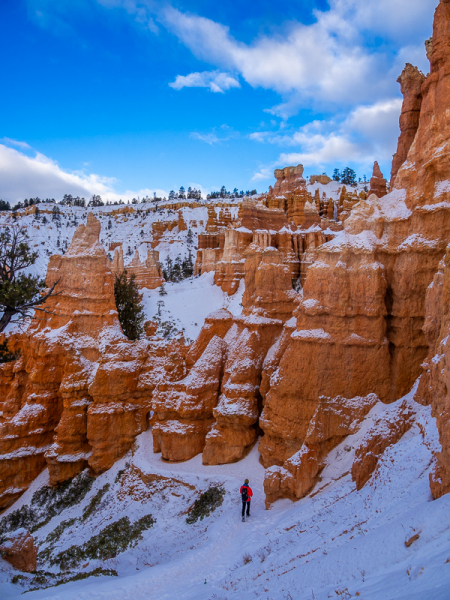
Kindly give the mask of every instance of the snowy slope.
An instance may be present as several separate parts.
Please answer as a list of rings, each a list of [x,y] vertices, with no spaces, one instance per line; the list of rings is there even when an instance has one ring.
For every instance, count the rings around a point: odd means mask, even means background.
[[[159,221],[169,222],[178,220],[178,211],[167,209],[161,209],[157,212],[148,211],[148,204],[133,205],[134,213],[114,215],[120,209],[130,207],[114,206],[90,208],[59,206],[61,217],[58,223],[52,220],[51,210],[54,204],[39,204],[40,219],[36,220],[33,215],[19,216],[25,211],[18,211],[17,224],[26,228],[29,238],[30,248],[38,253],[38,259],[28,272],[45,277],[50,256],[54,254],[59,254],[69,246],[77,226],[86,222],[88,212],[92,211],[101,223],[100,241],[112,260],[114,252],[108,250],[110,243],[122,242],[123,246],[125,266],[132,260],[135,250],[139,251],[141,260],[146,260],[148,245],[153,240],[152,224]],[[158,312],[157,301],[164,300],[165,306],[162,311],[163,318],[171,321],[176,329],[180,330],[184,328],[186,337],[195,340],[208,314],[229,304],[228,297],[213,282],[210,275],[205,278],[195,279],[174,284],[167,284],[168,295],[163,298],[158,297],[158,290],[150,291],[143,288],[145,318],[150,320]],[[162,264],[169,256],[173,261],[179,254],[182,258],[188,255],[189,250],[187,239],[189,227],[193,234],[193,245],[191,249],[195,262],[198,234],[204,232],[208,217],[206,206],[193,208],[185,207],[181,209],[188,230],[179,231],[178,226],[165,232],[155,249],[159,251]],[[243,289],[232,298],[230,309],[235,315],[240,313]],[[13,225],[11,213],[0,212],[0,227]],[[233,218],[237,218],[238,206],[230,208]],[[6,331],[10,334],[18,328],[12,323]],[[48,222],[43,222],[44,214]]]
[[[221,308],[226,308],[236,316],[242,313],[242,298],[244,290],[244,283],[242,279],[237,292],[230,297],[214,284],[214,273],[210,272],[195,278],[190,278],[178,283],[165,283],[166,296],[160,296],[159,289],[153,290],[142,289],[144,310],[147,319],[154,319],[160,311],[161,321],[171,321],[179,331],[183,330],[186,340],[195,340],[198,336],[206,318],[209,314]]]
[[[372,479],[358,493],[349,475],[355,448],[382,411],[393,409],[376,405],[360,432],[348,438],[330,454],[321,481],[310,496],[296,503],[285,500],[277,502],[269,511],[264,510],[263,472],[256,447],[246,459],[236,464],[213,467],[202,466],[201,455],[185,463],[173,464],[162,462],[160,456],[152,453],[151,430],[138,437],[138,448],[97,479],[91,491],[80,505],[70,508],[35,533],[40,543],[64,519],[80,516],[94,494],[109,481],[111,488],[97,512],[84,524],[78,523],[58,540],[57,551],[85,541],[107,523],[127,514],[133,521],[150,513],[157,519],[155,525],[145,533],[137,546],[101,564],[104,568],[115,568],[120,576],[93,578],[27,594],[30,599],[137,600],[151,598],[161,600],[204,600],[242,598],[321,600],[329,598],[361,598],[368,600],[448,600],[450,585],[450,495],[432,502],[427,478],[433,465],[432,450],[438,447],[436,426],[429,409],[416,405],[417,423],[396,446],[388,448]],[[192,525],[185,523],[186,513],[194,498],[212,484],[222,484],[226,490],[224,503],[207,518]],[[174,479],[172,487],[155,488],[138,481],[113,483],[127,461],[130,469]],[[239,487],[247,476],[254,491],[251,518],[241,523]],[[27,588],[8,583],[12,570],[0,560],[0,597],[13,599]],[[35,489],[47,482],[45,472],[16,504],[15,508],[29,501]],[[80,568],[88,571],[100,565],[96,560]],[[417,533],[420,537],[408,548],[404,542]]]

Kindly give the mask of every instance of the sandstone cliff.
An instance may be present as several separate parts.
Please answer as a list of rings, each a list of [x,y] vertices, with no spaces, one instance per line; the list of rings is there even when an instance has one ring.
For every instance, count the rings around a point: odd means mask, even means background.
[[[114,300],[114,277],[105,252],[99,241],[100,223],[90,213],[86,225],[79,226],[65,255],[51,257],[47,277],[48,286],[58,279],[59,295],[51,298],[46,306],[48,313],[33,322],[26,334],[16,336],[11,347],[22,352],[17,361],[0,366],[0,384],[4,394],[0,431],[0,506],[6,506],[22,492],[45,466],[49,466],[50,480],[53,484],[71,477],[88,465],[97,473],[107,469],[130,448],[136,435],[146,428],[152,391],[159,379],[183,376],[184,345],[174,341],[176,358],[182,372],[170,366],[173,353],[166,342],[145,340],[135,343],[129,342],[121,332]]]

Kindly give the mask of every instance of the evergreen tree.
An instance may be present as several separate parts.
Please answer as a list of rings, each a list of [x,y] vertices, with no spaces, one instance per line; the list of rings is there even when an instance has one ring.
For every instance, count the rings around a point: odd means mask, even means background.
[[[144,317],[142,303],[142,297],[139,293],[138,287],[135,281],[135,276],[133,273],[128,279],[126,269],[120,275],[115,277],[114,292],[119,321],[121,325],[123,332],[130,340],[138,340],[144,331],[143,326]]]
[[[194,266],[192,258],[192,254],[190,249],[189,247],[188,256],[187,258],[186,256],[182,263],[182,272],[183,278],[187,278],[191,277],[194,273]]]
[[[61,212],[58,206],[56,204],[52,209],[52,220],[57,222],[60,221],[61,216]]]
[[[91,207],[95,207],[104,206],[104,203],[100,195],[93,195],[92,199],[89,201],[88,206]]]
[[[345,185],[355,186],[357,185],[356,178],[356,174],[354,170],[348,167],[347,167],[342,171],[341,182]]]
[[[189,228],[187,233],[187,237],[186,239],[188,247],[193,245],[194,241],[193,237],[193,233],[191,229]]]
[[[167,281],[172,281],[173,262],[169,256],[166,258],[166,262],[164,272],[164,276],[166,280]]]
[[[340,182],[341,180],[341,174],[339,170],[340,169],[335,168],[333,172],[332,179],[335,181]]]
[[[16,360],[20,355],[20,351],[17,353],[13,353],[9,351],[8,346],[8,341],[7,339],[1,343],[0,344],[0,364],[2,364]]]
[[[46,288],[44,279],[30,274],[25,275],[23,271],[35,263],[38,256],[38,252],[31,252],[28,242],[28,237],[26,230],[17,226],[8,227],[0,233],[0,311],[4,312],[0,320],[0,332],[2,332],[11,321],[20,322],[31,316],[34,310],[48,312],[43,306],[48,298],[55,295],[54,290],[58,283],[58,280],[44,293]]]
[[[72,206],[74,202],[74,199],[71,194],[65,194],[61,202],[62,205]]]
[[[5,200],[0,200],[0,211],[4,211],[11,210],[11,208],[9,202],[3,201]]]
[[[167,295],[167,292],[165,288],[165,283],[163,282],[160,287],[159,290],[159,294],[160,296],[164,296]]]
[[[109,218],[108,223],[108,229],[109,231],[112,227],[112,223],[111,218]]]
[[[48,223],[48,219],[47,219],[46,215],[44,215],[42,221],[43,224],[47,224]]]
[[[178,282],[183,278],[182,275],[183,275],[182,270],[182,263],[180,255],[178,255],[175,260],[173,265],[172,272],[172,281],[177,282]]]

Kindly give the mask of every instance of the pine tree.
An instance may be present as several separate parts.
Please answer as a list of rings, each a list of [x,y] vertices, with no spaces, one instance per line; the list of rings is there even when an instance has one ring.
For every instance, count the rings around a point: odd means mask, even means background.
[[[159,290],[159,294],[160,296],[164,296],[167,295],[167,292],[165,288],[165,283],[163,282],[160,287]]]
[[[182,264],[181,257],[182,256],[178,255],[175,260],[173,265],[172,272],[172,281],[177,282],[178,282],[183,278],[182,275]]]
[[[348,167],[347,167],[343,170],[341,178],[341,182],[346,185],[355,186],[357,185],[356,178],[356,174],[354,170]]]
[[[189,247],[188,256],[183,260],[182,267],[182,272],[183,278],[187,278],[192,277],[192,276],[194,272],[194,266],[191,251]]]
[[[59,208],[56,204],[52,209],[52,220],[55,221],[59,221],[61,217],[61,213]]]
[[[168,281],[172,281],[173,262],[169,256],[166,259],[166,265],[164,271],[165,275],[164,276],[167,282]]]
[[[332,180],[340,182],[341,180],[341,175],[339,169],[335,168],[333,172]]]
[[[120,275],[115,277],[114,292],[119,321],[121,325],[123,332],[130,340],[138,340],[144,331],[143,326],[144,316],[142,304],[142,297],[139,292],[138,287],[135,281],[135,276],[133,273],[128,279],[126,269]]]
[[[8,341],[7,339],[0,343],[0,364],[5,364],[3,363],[11,362],[19,358],[21,353],[20,352],[20,351],[16,353],[11,352],[8,347]]]
[[[193,245],[194,241],[193,237],[193,233],[191,229],[189,227],[186,240],[187,242],[188,247],[192,245]]]
[[[32,315],[34,310],[47,312],[43,305],[49,297],[56,295],[53,291],[58,284],[58,280],[44,293],[46,287],[45,281],[38,276],[29,274],[25,275],[22,271],[35,263],[38,256],[38,252],[31,252],[28,242],[28,237],[26,230],[17,226],[5,228],[0,234],[0,310],[3,314],[0,320],[0,331],[1,333],[12,320],[21,322]]]

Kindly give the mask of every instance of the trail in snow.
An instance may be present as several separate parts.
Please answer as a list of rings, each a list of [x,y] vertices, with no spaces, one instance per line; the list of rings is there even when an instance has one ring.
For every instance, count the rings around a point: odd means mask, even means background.
[[[152,433],[148,431],[139,437],[137,450],[117,463],[111,470],[99,477],[83,505],[107,482],[113,483],[117,473],[128,461],[145,473],[154,473],[196,486],[197,492],[187,491],[185,487],[173,488],[175,495],[162,488],[142,497],[120,496],[120,486],[113,489],[89,524],[75,528],[62,537],[58,550],[86,540],[100,528],[126,514],[134,521],[150,511],[157,521],[135,548],[103,563],[91,561],[87,571],[99,565],[117,569],[120,578],[96,578],[30,593],[28,598],[74,600],[131,600],[152,599],[209,600],[242,598],[321,600],[332,598],[362,598],[366,600],[448,600],[450,585],[450,495],[433,502],[429,489],[428,476],[433,464],[432,450],[438,447],[436,426],[428,408],[417,406],[418,422],[396,446],[388,448],[371,480],[359,493],[349,475],[356,447],[384,408],[377,404],[357,434],[349,437],[330,453],[321,481],[311,495],[296,503],[280,500],[268,511],[264,510],[263,471],[256,446],[245,460],[235,464],[212,467],[202,466],[200,455],[185,463],[169,464],[152,452]],[[205,519],[193,525],[186,525],[186,511],[200,492],[213,484],[222,484],[227,492],[222,506]],[[247,476],[254,491],[251,518],[241,523],[239,488]],[[81,513],[83,506],[68,510],[37,532],[40,542],[62,520]],[[23,590],[8,583],[4,566],[0,578],[0,596],[7,598],[16,597]],[[404,541],[419,532],[420,538],[407,549]],[[28,501],[37,483],[16,505]],[[244,554],[251,556],[245,565]],[[40,486],[46,480],[41,475]]]

